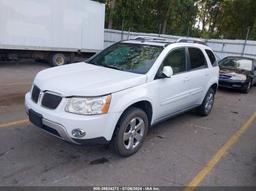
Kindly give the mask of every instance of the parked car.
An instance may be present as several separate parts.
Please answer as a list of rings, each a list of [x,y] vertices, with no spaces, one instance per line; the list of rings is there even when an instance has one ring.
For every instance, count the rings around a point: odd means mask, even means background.
[[[230,57],[226,57],[219,62],[220,70],[219,82],[219,86],[222,87],[236,89],[243,91],[245,93],[249,93],[250,90],[252,86],[256,84],[256,62],[255,60],[250,58],[242,57],[228,56]]]
[[[218,86],[219,68],[216,64],[216,59],[211,49],[205,45],[198,42],[190,43],[183,42],[171,43],[167,39],[144,38],[140,37],[133,40],[122,41],[109,47],[85,62],[52,68],[39,72],[35,78],[31,91],[25,95],[25,106],[31,122],[37,126],[61,139],[78,144],[106,144],[110,143],[117,153],[123,156],[130,156],[139,150],[143,143],[148,130],[152,125],[178,114],[196,108],[201,115],[206,116],[211,112],[214,102],[214,97]]]

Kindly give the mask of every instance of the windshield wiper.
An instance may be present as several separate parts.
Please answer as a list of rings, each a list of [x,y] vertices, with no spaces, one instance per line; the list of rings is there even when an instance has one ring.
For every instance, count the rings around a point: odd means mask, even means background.
[[[121,68],[111,65],[100,65],[98,66],[103,66],[104,67],[118,70],[123,70]]]
[[[89,63],[95,65],[104,67],[114,69],[123,71],[121,70],[124,70],[120,68],[113,65],[109,65],[99,64],[98,63],[94,61],[91,61],[87,63]]]

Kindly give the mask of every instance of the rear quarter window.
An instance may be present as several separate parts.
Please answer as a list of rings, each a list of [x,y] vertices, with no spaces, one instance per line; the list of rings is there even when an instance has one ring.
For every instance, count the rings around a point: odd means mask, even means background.
[[[207,49],[205,50],[211,62],[212,66],[217,66],[218,65],[217,62],[216,58],[214,54],[211,50]]]

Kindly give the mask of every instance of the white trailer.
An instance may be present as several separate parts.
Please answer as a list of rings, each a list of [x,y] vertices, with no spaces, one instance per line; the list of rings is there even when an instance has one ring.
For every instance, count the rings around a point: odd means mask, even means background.
[[[104,31],[105,9],[105,5],[94,1],[86,0],[0,0],[0,59],[16,59],[22,57],[29,57],[43,59],[47,59],[52,65],[61,65],[72,61],[76,54],[86,55],[95,53],[103,49],[104,43]]]

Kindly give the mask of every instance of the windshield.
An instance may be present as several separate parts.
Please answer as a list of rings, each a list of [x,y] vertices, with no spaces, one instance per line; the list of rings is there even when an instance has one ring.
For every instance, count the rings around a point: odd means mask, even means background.
[[[158,46],[143,45],[139,44],[118,43],[104,50],[100,53],[87,62],[88,63],[115,69],[125,71],[136,73],[143,74],[147,73],[152,66],[159,55],[163,49],[162,47]]]
[[[220,68],[225,68],[229,69],[242,70],[251,71],[252,69],[252,60],[248,59],[238,58],[234,58],[230,59],[225,59],[221,61],[219,65],[220,65]]]

